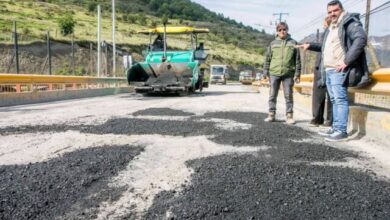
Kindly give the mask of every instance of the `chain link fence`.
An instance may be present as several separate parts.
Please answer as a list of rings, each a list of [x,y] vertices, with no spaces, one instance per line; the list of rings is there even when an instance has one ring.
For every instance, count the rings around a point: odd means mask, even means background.
[[[71,37],[67,40],[59,41],[52,38],[49,32],[42,31],[38,34],[32,33],[26,29],[22,29],[15,32],[11,30],[0,32],[0,73],[38,74],[89,76],[98,76],[97,71],[97,45],[95,42],[81,41],[76,38]],[[114,76],[123,77],[125,70],[123,63],[123,56],[128,55],[128,53],[120,48],[116,48],[116,74],[113,73],[113,46],[103,41],[101,48],[101,65],[100,70],[101,72],[99,76],[104,77],[110,77]]]

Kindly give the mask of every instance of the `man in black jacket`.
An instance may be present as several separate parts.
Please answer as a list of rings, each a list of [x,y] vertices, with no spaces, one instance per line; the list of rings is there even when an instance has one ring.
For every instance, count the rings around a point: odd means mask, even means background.
[[[321,72],[321,78],[318,82],[319,86],[326,86],[332,103],[333,117],[332,128],[325,132],[321,132],[320,134],[327,137],[325,140],[330,141],[339,141],[347,138],[347,125],[349,112],[348,93],[347,89],[351,86],[356,86],[361,87],[367,85],[369,81],[368,74],[368,69],[364,51],[367,41],[367,37],[357,14],[351,13],[347,13],[344,9],[340,1],[334,0],[328,3],[327,8],[328,16],[331,20],[331,24],[324,34],[324,39],[322,45],[317,43],[312,43],[301,45],[302,48],[306,49],[310,46],[312,48],[321,48],[322,53]]]
[[[309,124],[316,126],[322,125],[327,126],[331,126],[332,122],[332,106],[326,87],[324,87],[317,85],[317,81],[321,80],[321,60],[322,56],[321,52],[321,48],[313,48],[309,46],[307,49],[317,52],[314,70],[313,90],[312,93],[312,113],[313,117]],[[324,20],[324,30],[329,27],[330,20],[327,16]],[[325,109],[326,105],[326,118],[324,117]],[[323,39],[322,35],[320,43]]]

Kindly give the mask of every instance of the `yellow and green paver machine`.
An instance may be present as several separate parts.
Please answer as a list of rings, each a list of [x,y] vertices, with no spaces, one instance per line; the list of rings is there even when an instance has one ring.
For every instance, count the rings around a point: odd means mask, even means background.
[[[203,43],[198,43],[198,34],[208,33],[209,29],[199,29],[191,27],[167,27],[165,26],[138,32],[142,34],[150,35],[150,43],[146,53],[145,60],[131,66],[127,71],[127,78],[130,85],[135,85],[135,91],[139,93],[183,93],[194,92],[197,90],[202,91],[203,87],[207,87],[208,83],[205,79],[202,66],[207,58]],[[167,35],[177,35],[180,34],[191,35],[191,49],[179,51],[177,50],[172,51],[167,49]],[[155,40],[152,43],[152,36],[156,36]]]

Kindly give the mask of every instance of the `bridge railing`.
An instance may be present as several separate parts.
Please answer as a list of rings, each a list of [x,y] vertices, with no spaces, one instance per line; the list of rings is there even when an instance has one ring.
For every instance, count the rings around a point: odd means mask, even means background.
[[[370,85],[365,88],[361,89],[349,88],[350,100],[352,103],[365,105],[368,106],[377,107],[386,109],[390,109],[390,68],[382,68],[373,72],[370,76],[372,81]],[[313,74],[301,75],[301,81],[299,84],[295,84],[294,89],[299,93],[305,95],[311,95],[313,87]],[[268,81],[255,81],[253,85],[257,86],[266,87],[270,86]]]
[[[372,73],[370,77],[371,77],[372,82],[368,87],[361,89],[359,89],[349,88],[349,92],[352,93],[357,93],[355,92],[362,93],[371,94],[386,95],[390,95],[390,68],[382,68]],[[313,83],[313,74],[310,74],[306,75],[302,75],[301,78],[301,83],[295,85],[295,89],[296,88],[298,92],[302,92],[304,89],[308,88],[312,89]]]
[[[349,92],[354,93],[356,92],[369,94],[390,95],[390,68],[382,68],[373,72],[370,76],[372,81],[370,85],[363,89],[359,89],[349,88]],[[307,74],[301,76],[301,81],[299,84],[295,84],[294,87],[298,92],[303,93],[307,93],[304,91],[311,91],[313,87],[314,74]],[[259,86],[263,86],[268,87],[270,82],[262,80],[263,81],[255,81],[252,85]]]
[[[0,93],[21,93],[42,92],[49,91],[72,90],[83,90],[94,89],[111,88],[124,87],[128,86],[126,78],[93,77],[83,76],[70,76],[48,75],[40,75],[18,74],[0,74]]]

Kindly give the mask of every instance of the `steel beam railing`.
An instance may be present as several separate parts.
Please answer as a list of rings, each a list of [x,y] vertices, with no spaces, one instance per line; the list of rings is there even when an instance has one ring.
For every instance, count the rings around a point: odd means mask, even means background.
[[[90,89],[109,88],[124,87],[128,86],[126,78],[109,78],[82,76],[66,76],[44,75],[15,74],[14,74],[0,74],[0,93],[13,93],[34,92],[38,92],[60,90],[71,90]]]
[[[354,93],[358,92],[359,93],[373,94],[386,95],[390,95],[390,68],[382,68],[373,72],[370,76],[372,83],[368,86],[366,88],[358,89],[353,88],[349,88],[349,92]],[[313,74],[309,74],[307,75],[302,75],[301,78],[301,82],[300,84],[296,84],[295,87],[299,93],[300,92],[306,88],[312,88],[313,84]]]

